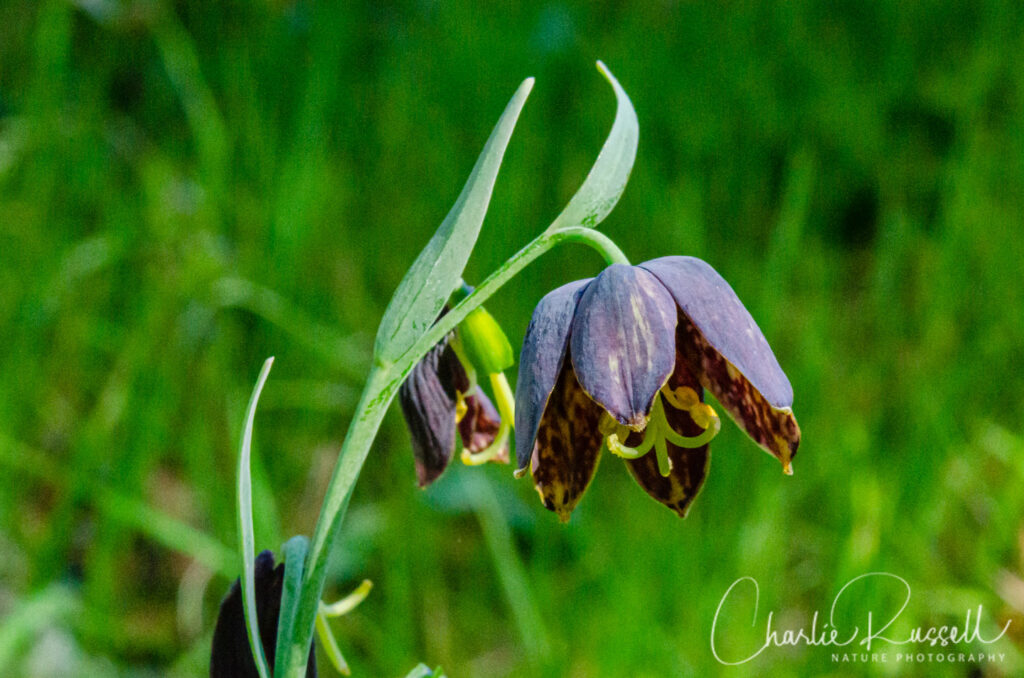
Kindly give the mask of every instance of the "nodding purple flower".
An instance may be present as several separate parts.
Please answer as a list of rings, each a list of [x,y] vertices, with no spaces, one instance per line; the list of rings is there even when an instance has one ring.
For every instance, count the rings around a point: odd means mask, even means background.
[[[566,521],[595,474],[602,445],[625,460],[632,475],[648,494],[683,517],[705,481],[709,463],[709,443],[721,426],[713,409],[702,401],[705,388],[712,392],[733,419],[759,445],[779,459],[788,475],[801,437],[792,409],[793,390],[758,326],[726,281],[709,264],[692,257],[670,256],[635,265],[614,264],[592,279],[572,282],[547,294],[535,309],[522,348],[516,397],[517,476],[529,467],[544,505]]]
[[[236,579],[221,605],[213,637],[210,670],[210,678],[259,678],[250,643],[245,620],[240,583]],[[268,664],[273,667],[275,659],[276,638],[279,618],[285,565],[281,563],[275,567],[273,554],[269,551],[262,551],[255,560],[255,595],[259,634]],[[316,678],[317,671],[314,651],[311,647],[306,674],[307,678]]]
[[[425,487],[434,481],[447,467],[453,455],[456,444],[455,436],[457,430],[465,451],[472,455],[479,455],[490,449],[492,453],[487,460],[505,463],[509,460],[507,433],[499,443],[498,437],[502,421],[495,407],[483,391],[472,382],[448,337],[431,349],[414,368],[400,389],[399,398],[404,417],[410,432],[419,487]]]
[[[430,485],[447,467],[455,451],[457,431],[463,446],[462,461],[469,465],[479,465],[490,461],[504,463],[509,461],[509,436],[514,418],[514,398],[503,371],[513,364],[512,350],[499,325],[485,309],[478,307],[466,317],[456,330],[437,343],[413,369],[399,390],[399,400],[411,437],[419,487]],[[477,374],[487,374],[498,404],[497,409],[477,383]],[[455,295],[459,298],[469,294],[472,288],[465,286]]]

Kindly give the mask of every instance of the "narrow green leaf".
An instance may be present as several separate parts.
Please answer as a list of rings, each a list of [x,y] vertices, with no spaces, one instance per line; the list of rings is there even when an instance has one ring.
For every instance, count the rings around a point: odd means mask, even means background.
[[[305,536],[299,535],[288,540],[282,548],[285,567],[280,611],[276,643],[274,676],[285,676],[291,659],[287,654],[291,650],[303,654],[297,659],[304,663],[309,654],[307,649],[290,646],[290,642],[301,599],[301,586],[307,552],[309,547],[309,541]]]
[[[612,210],[623,193],[635,160],[639,133],[637,117],[629,97],[612,74],[602,62],[598,61],[596,66],[612,86],[617,100],[616,116],[609,134],[596,160],[584,182],[562,212],[549,227],[549,231],[575,226],[596,227]]]
[[[256,666],[261,678],[271,678],[259,633],[257,621],[254,574],[255,552],[255,543],[252,512],[252,488],[250,466],[252,432],[256,408],[259,397],[268,376],[274,359],[270,357],[264,363],[248,404],[244,425],[239,457],[237,485],[239,536],[243,567],[241,585],[246,624]]]
[[[460,278],[476,241],[487,210],[503,155],[520,113],[534,83],[533,78],[528,78],[519,87],[500,118],[477,161],[466,184],[451,210],[401,282],[386,310],[377,335],[374,351],[377,361],[392,362],[406,351],[432,325]]]

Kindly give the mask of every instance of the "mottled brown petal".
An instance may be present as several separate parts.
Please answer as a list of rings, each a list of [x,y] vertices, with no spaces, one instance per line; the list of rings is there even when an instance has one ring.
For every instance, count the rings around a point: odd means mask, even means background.
[[[488,396],[478,387],[475,393],[465,398],[466,412],[457,427],[464,447],[472,453],[481,452],[493,443],[500,428],[500,415]],[[509,448],[507,440],[501,450],[491,461],[503,463],[509,463]]]
[[[667,442],[669,457],[672,463],[672,473],[665,478],[659,472],[656,454],[653,450],[639,459],[626,461],[627,467],[640,486],[652,497],[674,511],[681,517],[685,517],[690,505],[703,486],[708,471],[710,460],[709,445],[691,449],[681,448]],[[703,429],[695,423],[687,412],[674,409],[668,401],[662,398],[667,420],[671,427],[681,435],[692,437],[702,434]],[[685,357],[679,352],[676,362],[675,370],[668,383],[671,388],[683,386],[693,388],[703,402],[703,389],[689,369]],[[632,434],[627,440],[627,444],[638,445],[642,439],[639,434]]]
[[[580,387],[569,361],[565,362],[555,387],[550,395],[539,426],[532,456],[531,470],[536,488],[545,507],[557,513],[565,523],[591,481],[598,465],[602,440],[598,425],[602,410]]]
[[[668,256],[646,262],[638,266],[655,275],[665,286],[689,320],[702,334],[707,342],[742,374],[773,408],[791,407],[793,400],[792,387],[757,324],[730,286],[708,263],[694,257]]]
[[[692,369],[698,374],[702,385],[713,393],[731,417],[756,443],[779,459],[786,468],[796,454],[800,440],[800,429],[790,408],[774,408],[760,393],[736,368],[708,343],[700,331],[686,318],[685,314],[680,313],[677,329],[677,344],[684,352]]]
[[[591,280],[587,279],[572,282],[557,288],[543,297],[535,309],[525,335],[520,356],[515,402],[515,429],[517,469],[525,469],[531,458],[538,428],[551,393],[561,372],[569,338],[570,330],[580,293]]]

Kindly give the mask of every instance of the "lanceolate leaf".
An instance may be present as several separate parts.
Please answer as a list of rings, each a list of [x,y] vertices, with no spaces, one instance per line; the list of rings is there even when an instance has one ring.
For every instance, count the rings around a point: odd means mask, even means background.
[[[635,160],[639,134],[637,117],[629,97],[612,74],[602,62],[598,60],[597,67],[613,88],[617,101],[617,113],[610,132],[590,172],[581,186],[563,211],[549,227],[549,231],[574,226],[596,227],[612,210],[623,193]]]
[[[273,362],[272,356],[266,360],[262,368],[248,404],[244,425],[239,457],[237,488],[240,549],[243,563],[243,572],[241,578],[241,586],[246,624],[255,663],[261,678],[271,678],[259,633],[256,608],[255,579],[255,543],[252,512],[252,487],[250,471],[251,442],[254,419],[257,403]]]
[[[403,354],[434,322],[448,297],[458,283],[480,231],[504,153],[518,117],[533,85],[533,78],[528,78],[520,86],[504,111],[479,157],[466,184],[450,212],[414,263],[398,287],[383,317],[375,344],[375,356],[378,361],[391,362]]]
[[[304,663],[308,656],[308,651],[303,648],[292,646],[290,642],[301,598],[301,585],[309,542],[305,536],[299,535],[288,540],[283,547],[283,558],[285,567],[276,643],[274,676],[286,676],[290,665]],[[289,650],[296,654],[294,658],[289,655]]]

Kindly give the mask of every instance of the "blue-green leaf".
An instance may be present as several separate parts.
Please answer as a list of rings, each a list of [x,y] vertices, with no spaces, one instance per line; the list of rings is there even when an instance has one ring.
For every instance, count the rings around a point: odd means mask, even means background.
[[[392,362],[410,348],[421,335],[433,324],[447,299],[458,283],[480,231],[504,153],[518,117],[533,85],[533,78],[528,78],[518,88],[498,122],[479,157],[460,195],[445,219],[404,277],[387,308],[378,331],[374,350],[377,361]]]
[[[269,357],[264,363],[250,398],[246,413],[238,463],[237,484],[239,543],[243,564],[241,583],[246,624],[255,663],[261,678],[271,678],[259,633],[256,608],[254,568],[255,562],[255,543],[252,512],[252,488],[250,468],[252,433],[255,413],[258,400],[273,363],[273,357]]]
[[[637,117],[629,97],[612,74],[602,62],[598,60],[597,67],[613,88],[617,101],[616,116],[609,134],[591,170],[581,186],[562,212],[549,227],[548,231],[575,226],[596,227],[612,210],[623,193],[636,157],[639,131]]]
[[[308,649],[289,645],[301,598],[301,585],[309,542],[305,536],[299,535],[288,540],[284,545],[282,558],[285,564],[284,577],[276,643],[274,676],[287,676],[289,666],[304,665],[308,658]],[[289,650],[295,653],[296,657],[289,656]]]

